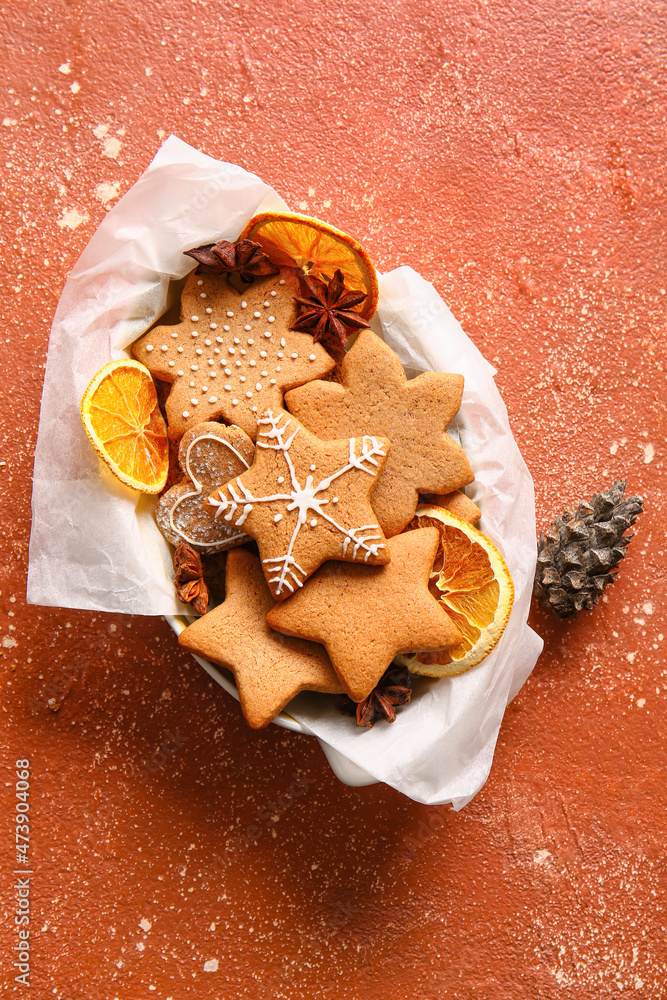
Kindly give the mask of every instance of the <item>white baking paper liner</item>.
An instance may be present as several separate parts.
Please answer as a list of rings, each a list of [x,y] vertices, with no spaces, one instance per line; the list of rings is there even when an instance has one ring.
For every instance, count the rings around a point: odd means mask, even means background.
[[[127,355],[127,348],[167,309],[170,280],[183,277],[194,264],[182,251],[203,243],[236,238],[248,219],[260,211],[287,207],[271,187],[238,166],[214,160],[170,136],[140,179],[106,216],[71,273],[59,301],[50,336],[35,458],[27,599],[29,603],[131,614],[168,615],[187,613],[174,594],[170,549],[152,519],[155,501],[139,495],[117,482],[98,460],[84,433],[79,414],[80,399],[94,373],[109,360]],[[486,781],[505,707],[531,673],[543,643],[527,625],[536,555],[533,482],[510,431],[506,410],[493,380],[494,370],[474,346],[430,284],[405,266],[380,277],[380,303],[373,327],[400,356],[409,376],[425,370],[458,372],[466,378],[463,403],[454,429],[478,477],[466,491],[482,510],[482,528],[502,551],[514,579],[516,597],[508,626],[496,649],[476,668],[460,677],[418,682],[411,704],[400,710],[396,722],[362,730],[335,710],[335,699],[303,694],[289,706],[289,713],[322,740],[380,780],[421,803],[465,805]]]

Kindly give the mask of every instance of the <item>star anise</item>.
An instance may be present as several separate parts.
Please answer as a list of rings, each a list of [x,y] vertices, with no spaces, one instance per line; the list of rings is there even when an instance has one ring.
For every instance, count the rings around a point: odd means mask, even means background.
[[[407,703],[411,700],[412,686],[411,677],[407,669],[395,666],[390,666],[368,697],[360,703],[355,703],[346,695],[338,707],[341,713],[350,716],[356,716],[357,725],[369,728],[373,726],[376,721],[383,719],[392,724],[396,717],[396,707]]]
[[[196,273],[209,274],[237,273],[245,284],[252,283],[255,277],[279,273],[279,268],[272,263],[260,244],[248,239],[244,239],[236,242],[220,241],[214,244],[208,244],[183,252],[200,263]]]
[[[352,307],[361,303],[368,295],[358,291],[346,291],[341,270],[338,269],[328,284],[310,275],[299,275],[303,297],[295,297],[296,301],[305,307],[290,329],[312,333],[314,342],[329,339],[337,340],[343,347],[346,343],[350,329],[360,329],[369,326],[358,312],[352,311]]]
[[[182,602],[191,604],[196,612],[201,615],[206,614],[209,598],[208,588],[203,577],[202,561],[198,553],[186,542],[181,542],[177,547],[174,555],[175,587],[177,596]]]

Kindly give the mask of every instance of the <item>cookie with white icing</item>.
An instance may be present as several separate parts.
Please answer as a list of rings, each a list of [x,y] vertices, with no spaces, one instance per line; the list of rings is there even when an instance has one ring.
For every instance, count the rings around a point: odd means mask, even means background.
[[[314,343],[311,334],[289,330],[297,315],[294,297],[300,293],[293,270],[283,269],[277,274],[257,278],[239,292],[224,274],[190,273],[182,294],[180,324],[173,326],[156,326],[132,346],[133,355],[157,378],[173,384],[166,403],[169,436],[177,441],[188,429],[203,421],[220,420],[239,426],[254,440],[257,432],[257,419],[267,407],[281,408],[285,391],[326,375],[334,368],[335,362],[320,344]]]
[[[326,560],[335,559],[381,566],[389,561],[389,550],[370,503],[370,496],[391,448],[388,440],[370,436],[325,442],[319,439],[285,411],[269,409],[260,417],[254,462],[251,469],[213,493],[208,500],[217,520],[245,531],[257,541],[267,582],[275,599],[283,600],[303,585],[306,579]]]
[[[214,422],[204,422],[189,430],[181,440],[179,448],[179,464],[187,480],[172,487],[161,498],[156,509],[156,521],[164,537],[174,546],[184,541],[201,553],[216,553],[244,543],[249,537],[227,522],[216,519],[213,510],[204,503],[211,492],[247,470],[252,464],[255,448],[247,434],[239,428]]]

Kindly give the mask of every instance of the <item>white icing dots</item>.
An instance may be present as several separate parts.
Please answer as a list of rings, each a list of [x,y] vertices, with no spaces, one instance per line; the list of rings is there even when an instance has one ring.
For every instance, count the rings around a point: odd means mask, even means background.
[[[198,348],[195,353],[197,354],[195,355],[201,356],[203,352],[204,351],[200,348]]]
[[[186,410],[182,412],[182,417],[187,419],[190,416],[189,411]]]
[[[270,386],[271,385],[275,385],[276,384],[276,380],[275,378],[271,378],[269,381]]]
[[[213,395],[209,397],[208,402],[211,404],[217,402],[217,397]]]
[[[189,385],[190,385],[191,388],[194,388],[196,384],[194,381],[190,381]]]
[[[174,367],[175,363],[173,360],[170,360],[168,363],[168,364],[170,367]]]
[[[285,279],[280,279],[279,281],[279,285],[284,285],[285,283]]]
[[[312,361],[316,360],[316,355],[314,354],[310,354],[309,356],[309,360]]]
[[[269,331],[265,331],[263,335],[267,339],[271,337],[271,332]]]
[[[336,496],[335,495],[332,499],[332,503],[337,503],[339,502],[339,498]]]
[[[237,345],[240,343],[240,338],[236,337],[234,339],[233,337],[233,342],[236,346]]]
[[[271,315],[269,315],[268,318],[268,322],[271,323],[275,322],[275,317]]]
[[[275,290],[271,290],[270,294],[271,296],[272,297],[276,297],[277,293]]]
[[[283,359],[284,357],[284,353],[280,351],[276,354],[279,359]]]
[[[232,398],[232,405],[236,406],[237,404],[238,406],[238,399],[234,398],[233,400]]]
[[[217,329],[217,325],[215,322],[211,322],[208,327],[212,330],[216,330]]]
[[[198,279],[197,282],[198,287],[203,285],[203,279]]]
[[[252,396],[252,391],[246,391],[246,393],[245,394],[247,398],[251,398]]]
[[[194,397],[190,399],[190,403],[194,406],[197,406],[198,404],[198,400]]]
[[[227,384],[225,384],[224,389],[227,391],[231,391],[231,385]]]
[[[208,365],[210,366],[214,365],[214,360],[212,359],[208,359]]]
[[[177,372],[177,376],[181,377],[185,373],[181,370],[178,370]]]
[[[316,522],[318,521],[314,518],[310,520],[310,524],[311,528],[315,528],[316,527],[318,522]]]
[[[205,393],[209,391],[207,386],[202,386],[201,389],[202,393]]]
[[[316,467],[314,464],[312,464],[309,466],[309,470],[311,471],[315,471]]]
[[[260,374],[261,374],[262,377],[266,377],[268,376],[268,372],[264,370],[262,370]]]
[[[191,337],[195,338],[198,337],[198,331],[194,330],[192,331],[191,332]]]
[[[289,356],[293,359],[297,359],[298,357],[298,353],[294,352]]]
[[[194,364],[190,366],[190,367],[192,371],[196,371],[198,370],[198,366],[195,364]]]
[[[228,352],[230,355],[234,355],[235,353],[235,348],[233,347],[229,347],[228,350]]]
[[[260,357],[262,358],[266,358],[267,356],[267,352],[263,350],[264,351],[260,351]]]
[[[225,367],[225,374],[229,376],[232,374],[231,369]],[[220,362],[222,366],[224,363],[224,362]]]
[[[240,376],[239,379],[240,382],[244,382],[246,381],[246,377],[244,376]]]
[[[286,345],[286,343],[285,338],[281,338],[280,344],[283,349]]]
[[[249,366],[254,367],[256,366],[256,362],[254,359],[250,359],[249,364]]]
[[[146,347],[147,354],[153,351],[154,350],[154,346],[152,344],[147,344]]]
[[[247,341],[248,345],[250,346],[254,345],[254,339],[252,338],[248,338]]]
[[[244,300],[243,302],[242,300],[241,306],[244,310],[247,306],[247,302]]]
[[[236,360],[235,362],[235,366],[238,367],[240,367],[242,363],[241,360]]]
[[[261,391],[262,387],[260,382],[256,383],[255,388],[257,391]]]
[[[267,308],[270,306],[270,302],[268,301],[264,301],[263,305]]]
[[[282,484],[284,482],[284,478],[283,476],[279,476],[278,478],[277,476],[277,482],[278,484]]]
[[[226,324],[224,324],[223,327],[224,331],[225,331],[229,332],[230,328],[230,326]]]
[[[171,333],[171,338],[173,339],[177,339],[178,337],[178,333],[175,331]]]
[[[198,315],[192,315],[191,317],[191,321],[194,322],[198,322],[199,319]]]
[[[251,407],[251,411],[254,413],[256,413],[258,408],[254,405]]]
[[[223,338],[219,336],[216,336],[216,343],[221,344],[223,343]]]
[[[211,346],[211,340],[206,338],[204,342],[206,346]]]
[[[234,316],[234,312],[232,311],[228,311],[227,310],[226,315],[229,318],[233,318]]]
[[[184,350],[182,346],[178,346],[177,349],[177,353],[183,353],[183,349]]]
[[[245,332],[246,331],[250,331],[252,329],[251,325],[247,324],[244,327]]]
[[[208,297],[207,296],[205,292],[201,292],[200,294],[200,298],[204,299]]]
[[[277,371],[275,372],[280,372],[281,370],[281,366],[279,365],[277,365],[275,370]]]
[[[212,309],[210,306],[205,308],[207,309],[205,310],[208,315],[212,314]]]
[[[273,519],[275,523],[279,523],[282,519],[282,514],[279,513],[275,515]]]
[[[253,314],[254,318],[260,318],[261,316],[261,312],[259,311],[254,311]]]

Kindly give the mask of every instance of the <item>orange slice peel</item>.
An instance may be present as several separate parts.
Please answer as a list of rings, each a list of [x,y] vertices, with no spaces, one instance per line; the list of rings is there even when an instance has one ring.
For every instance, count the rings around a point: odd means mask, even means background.
[[[493,650],[502,635],[509,619],[514,598],[514,585],[505,561],[497,548],[489,538],[470,524],[441,507],[421,504],[407,530],[433,525],[440,531],[441,541],[431,574],[429,589],[462,633],[463,641],[456,647],[443,652],[406,654],[396,657],[397,661],[414,673],[435,677],[459,675],[477,665]]]
[[[378,297],[378,283],[376,270],[367,252],[357,240],[340,230],[318,219],[289,212],[266,212],[253,216],[238,239],[250,239],[259,244],[272,262],[281,267],[294,266],[305,275],[312,275],[326,282],[331,280],[339,268],[342,274],[346,290],[363,292],[366,297],[363,302],[353,308],[365,319],[370,319],[377,307]]]
[[[169,450],[166,424],[159,408],[155,386],[148,370],[137,361],[122,359],[107,364],[96,373],[84,393],[81,404],[81,416],[85,431],[95,450],[111,471],[121,482],[135,490],[149,494],[158,494],[166,483],[169,464]]]

